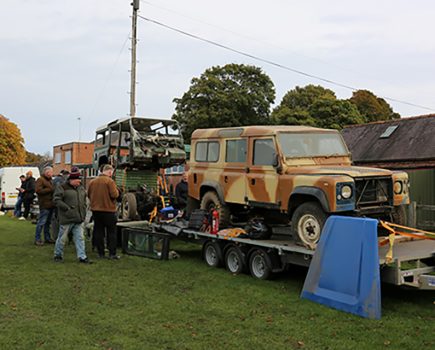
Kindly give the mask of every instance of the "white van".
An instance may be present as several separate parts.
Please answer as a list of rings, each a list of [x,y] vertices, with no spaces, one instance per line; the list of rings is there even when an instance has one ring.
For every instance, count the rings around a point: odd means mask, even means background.
[[[19,178],[21,175],[25,175],[29,170],[33,172],[33,176],[36,180],[40,175],[38,167],[21,167],[8,167],[0,168],[0,186],[1,202],[0,206],[1,210],[13,209],[17,200],[18,194],[17,188],[21,186],[21,182]]]

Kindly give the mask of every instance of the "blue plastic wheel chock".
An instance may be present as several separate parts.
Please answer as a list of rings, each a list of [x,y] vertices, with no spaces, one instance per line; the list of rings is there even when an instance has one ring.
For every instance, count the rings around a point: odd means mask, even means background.
[[[380,278],[377,233],[378,220],[373,219],[338,216],[331,216],[327,220],[306,277],[301,297],[336,309],[368,318],[381,319],[381,303]]]

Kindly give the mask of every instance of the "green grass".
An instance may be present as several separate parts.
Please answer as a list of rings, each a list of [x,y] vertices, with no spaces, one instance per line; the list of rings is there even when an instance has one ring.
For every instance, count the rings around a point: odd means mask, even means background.
[[[98,261],[92,265],[80,265],[76,262],[75,249],[71,246],[66,247],[65,263],[57,264],[52,261],[53,246],[35,247],[33,243],[35,226],[27,222],[22,222],[3,216],[0,221],[0,349],[244,349],[434,349],[435,294],[430,292],[407,290],[382,286],[383,318],[379,321],[364,319],[328,308],[299,298],[304,278],[304,270],[298,269],[279,276],[274,281],[258,281],[247,275],[233,276],[224,270],[208,268],[201,260],[199,247],[178,243],[174,248],[181,256],[179,260],[160,261],[124,255],[120,261]]]

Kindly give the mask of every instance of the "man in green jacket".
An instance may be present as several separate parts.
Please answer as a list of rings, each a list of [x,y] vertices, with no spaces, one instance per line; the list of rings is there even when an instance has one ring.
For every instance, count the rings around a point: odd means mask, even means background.
[[[68,232],[72,233],[76,249],[77,257],[80,263],[91,263],[86,254],[85,249],[85,243],[83,231],[83,225],[86,215],[86,191],[81,182],[81,175],[78,168],[73,167],[65,184],[57,186],[54,195],[54,202],[58,210],[58,216],[60,227],[54,250],[54,262],[63,262],[63,257],[64,245],[68,238]]]

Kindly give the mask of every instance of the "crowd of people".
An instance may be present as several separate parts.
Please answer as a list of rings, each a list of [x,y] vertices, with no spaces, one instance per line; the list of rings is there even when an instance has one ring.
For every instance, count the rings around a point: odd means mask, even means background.
[[[113,260],[118,260],[116,228],[117,217],[116,212],[116,201],[120,193],[112,177],[113,169],[112,165],[106,164],[101,170],[101,174],[90,182],[87,192],[82,183],[82,177],[79,169],[75,167],[71,168],[71,172],[63,171],[57,176],[53,178],[53,167],[45,167],[40,177],[36,181],[31,171],[27,172],[25,176],[21,176],[21,187],[17,188],[19,193],[14,212],[15,216],[22,220],[28,219],[31,204],[36,195],[38,199],[39,211],[35,232],[35,245],[40,246],[47,244],[54,244],[54,262],[63,262],[64,256],[64,247],[70,236],[75,245],[78,262],[88,264],[93,262],[86,255],[84,232],[84,226],[87,210],[87,198],[89,198],[90,206],[94,222],[93,244],[97,250],[99,260],[105,258],[105,240],[109,254],[107,258]],[[24,213],[21,212],[24,206]]]

